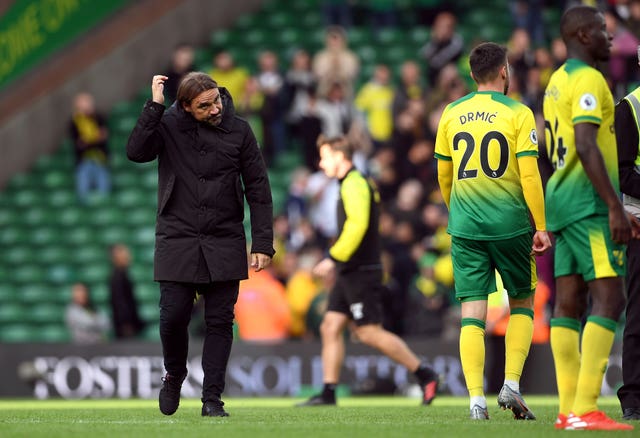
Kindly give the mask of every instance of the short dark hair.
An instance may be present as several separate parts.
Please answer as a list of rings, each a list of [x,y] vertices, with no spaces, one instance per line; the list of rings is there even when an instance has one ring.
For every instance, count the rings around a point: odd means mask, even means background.
[[[567,9],[563,14],[560,21],[560,30],[563,41],[567,43],[577,36],[578,31],[586,26],[591,25],[595,15],[601,12],[594,7],[582,5],[578,5]]]
[[[507,48],[492,42],[486,42],[478,45],[471,52],[469,62],[474,79],[478,84],[488,82],[496,78],[500,70],[507,62]]]
[[[180,82],[177,92],[176,99],[180,108],[185,104],[189,105],[193,99],[205,91],[218,88],[218,83],[207,74],[202,72],[190,72],[185,75]]]
[[[354,152],[354,148],[345,136],[329,137],[323,136],[325,135],[320,135],[317,140],[317,147],[319,150],[322,146],[327,145],[334,151],[338,151],[343,153],[346,159],[351,160],[353,156]]]

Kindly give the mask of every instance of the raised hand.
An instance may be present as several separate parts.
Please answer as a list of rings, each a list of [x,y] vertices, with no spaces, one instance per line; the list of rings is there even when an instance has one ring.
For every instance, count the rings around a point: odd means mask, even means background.
[[[152,92],[152,100],[159,104],[164,104],[164,93],[163,95],[164,87],[164,83],[169,77],[162,75],[154,75],[152,80],[152,84],[151,88]]]

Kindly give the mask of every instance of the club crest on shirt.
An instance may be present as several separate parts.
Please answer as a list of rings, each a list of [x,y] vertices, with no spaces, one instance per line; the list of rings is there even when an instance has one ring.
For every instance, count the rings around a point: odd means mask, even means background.
[[[538,139],[536,129],[532,129],[530,135],[530,139],[533,144],[537,145],[538,143]]]
[[[579,101],[580,107],[584,110],[593,110],[596,108],[597,104],[597,100],[595,96],[590,93],[586,93],[581,96]]]

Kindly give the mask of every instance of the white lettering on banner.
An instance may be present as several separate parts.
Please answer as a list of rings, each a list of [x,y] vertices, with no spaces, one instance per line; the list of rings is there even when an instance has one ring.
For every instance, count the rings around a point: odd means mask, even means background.
[[[164,371],[162,356],[99,356],[87,358],[76,356],[44,356],[33,358],[33,364],[40,378],[34,382],[33,395],[39,399],[57,397],[78,399],[89,398],[152,398],[157,396]],[[227,394],[235,396],[297,396],[303,384],[320,387],[322,383],[322,363],[320,355],[309,356],[299,355],[237,355],[230,357],[227,373]],[[416,380],[403,366],[397,364],[386,356],[372,354],[368,355],[347,355],[344,365],[344,378],[356,382],[371,378],[390,378],[399,388]],[[458,357],[443,355],[434,357],[432,365],[437,373],[445,376],[448,392],[456,395],[465,395],[466,391]],[[201,397],[203,374],[200,356],[190,357],[187,366],[189,372],[182,388],[182,396],[186,398],[197,398]]]

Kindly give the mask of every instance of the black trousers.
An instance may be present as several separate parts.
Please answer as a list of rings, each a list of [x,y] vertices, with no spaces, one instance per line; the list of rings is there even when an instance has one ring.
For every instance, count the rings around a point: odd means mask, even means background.
[[[623,337],[622,369],[623,379],[623,385],[617,393],[622,409],[629,408],[640,408],[640,362],[640,240],[631,239],[627,249],[628,264],[627,269],[627,293],[626,322]]]
[[[202,402],[220,400],[225,384],[226,369],[233,341],[234,306],[238,297],[239,281],[215,282],[204,284],[183,283],[161,281],[160,286],[160,335],[162,343],[165,369],[172,376],[186,376],[189,340],[188,328],[197,291],[203,296],[205,304],[204,314],[206,331],[202,354],[202,365],[204,376]]]

